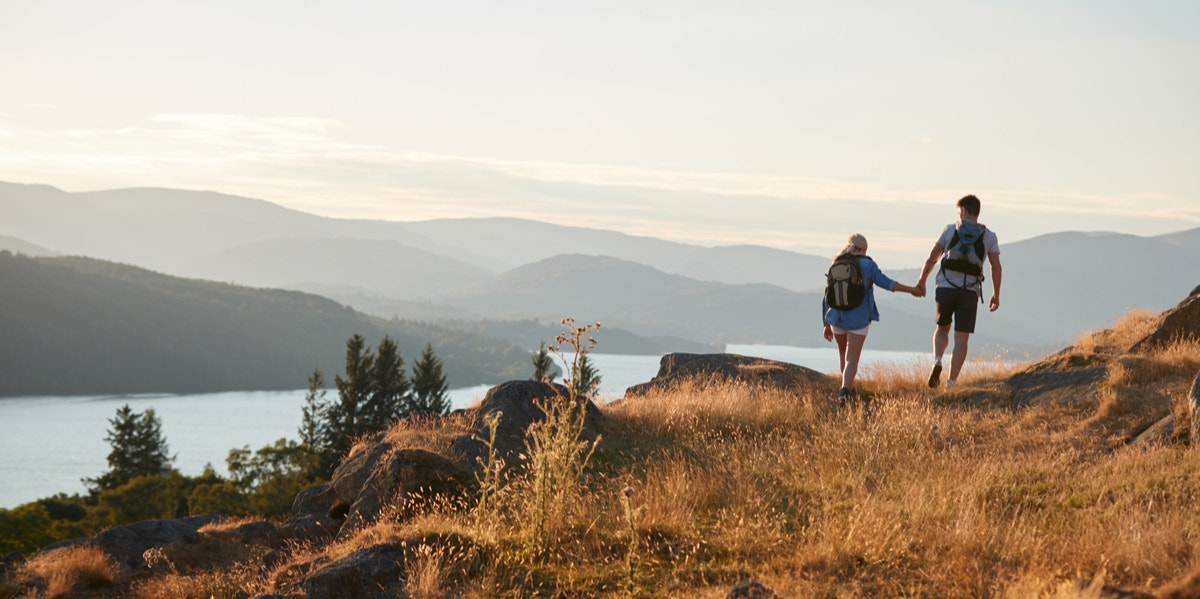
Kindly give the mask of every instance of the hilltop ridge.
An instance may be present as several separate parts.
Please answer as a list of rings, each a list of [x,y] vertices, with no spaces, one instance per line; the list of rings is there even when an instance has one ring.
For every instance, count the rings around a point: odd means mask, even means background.
[[[838,408],[832,398],[833,378],[767,360],[717,355],[687,362],[712,368],[637,393],[606,407],[564,401],[564,388],[528,380],[494,387],[480,405],[440,419],[403,422],[355,447],[327,483],[300,493],[284,522],[209,519],[178,521],[184,532],[163,541],[148,525],[56,550],[115,552],[121,567],[108,571],[113,591],[191,588],[206,594],[220,587],[259,597],[392,597],[395,593],[474,597],[517,595],[718,597],[752,579],[766,596],[1019,596],[1184,598],[1200,596],[1200,576],[1193,559],[1200,518],[1193,508],[1200,484],[1194,472],[1200,387],[1200,294],[1162,313],[1134,311],[1037,363],[1016,367],[971,363],[954,391],[928,390],[922,373],[896,369],[864,373],[861,402]],[[10,567],[10,589],[37,589],[49,584],[36,574],[67,555],[51,551]],[[551,421],[575,431],[566,445],[545,445],[545,421],[563,413],[536,409],[546,399],[583,407],[578,420]],[[565,459],[581,468],[553,489],[557,501],[541,504],[536,465]],[[173,563],[170,571],[140,568],[147,550]],[[663,373],[675,372],[667,355]]]

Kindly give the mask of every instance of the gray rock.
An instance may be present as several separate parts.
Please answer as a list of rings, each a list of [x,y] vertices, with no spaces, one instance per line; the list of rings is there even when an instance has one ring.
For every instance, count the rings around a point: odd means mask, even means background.
[[[406,555],[404,549],[385,543],[359,551],[336,561],[326,564],[305,578],[300,584],[306,594],[306,599],[385,599],[397,596],[395,589],[403,584]]]
[[[1200,448],[1200,375],[1198,375],[1195,380],[1190,392],[1188,401],[1190,422],[1189,433],[1190,435],[1189,440],[1192,448]]]
[[[332,539],[338,532],[345,518],[344,509],[338,516],[333,511],[338,502],[336,494],[331,484],[325,483],[300,492],[295,499],[287,520],[278,531],[281,536],[302,541],[320,541]],[[349,505],[343,505],[343,509]]]
[[[735,354],[698,354],[672,353],[661,357],[659,371],[651,381],[630,387],[624,397],[642,396],[653,390],[665,390],[693,378],[713,378],[744,382],[748,384],[785,391],[798,391],[806,389],[815,389],[821,392],[831,392],[836,385],[832,378],[817,371],[802,366],[762,358],[742,356]]]
[[[344,538],[376,520],[385,507],[392,506],[395,511],[392,516],[402,519],[409,517],[413,503],[436,496],[450,498],[461,496],[474,484],[474,473],[461,465],[436,453],[419,449],[402,449],[381,455],[379,463],[370,464],[371,476],[365,479],[349,508],[346,519],[337,537]]]
[[[1131,443],[1131,445],[1154,445],[1165,441],[1171,438],[1174,434],[1176,429],[1175,424],[1175,415],[1169,414],[1153,424],[1136,436]]]
[[[538,401],[561,401],[569,395],[567,389],[563,385],[531,381],[510,381],[494,387],[488,391],[475,415],[478,433],[460,439],[453,444],[452,451],[463,459],[470,467],[475,468],[487,457],[488,449],[484,440],[488,434],[485,427],[489,418],[499,413],[495,446],[499,458],[510,464],[515,462],[518,455],[525,450],[526,433],[532,424],[544,420],[545,414],[538,406]],[[596,429],[603,416],[591,400],[586,400],[583,438],[588,441],[595,441]]]
[[[770,589],[757,582],[751,581],[737,584],[726,596],[726,599],[781,599]]]
[[[143,557],[146,551],[153,548],[161,549],[173,543],[195,543],[199,538],[197,531],[204,526],[222,520],[223,516],[216,514],[169,520],[147,520],[106,530],[88,539],[75,539],[44,548],[42,552],[62,547],[89,544],[98,547],[113,557],[124,574],[144,569],[146,563]]]
[[[1194,293],[1164,314],[1162,322],[1156,330],[1138,342],[1131,348],[1131,352],[1142,351],[1151,347],[1165,344],[1178,339],[1186,339],[1193,340],[1200,337],[1200,295]]]
[[[248,522],[238,526],[235,530],[238,540],[244,544],[252,544],[268,542],[274,536],[277,531],[276,525],[268,521],[256,521],[252,522]]]

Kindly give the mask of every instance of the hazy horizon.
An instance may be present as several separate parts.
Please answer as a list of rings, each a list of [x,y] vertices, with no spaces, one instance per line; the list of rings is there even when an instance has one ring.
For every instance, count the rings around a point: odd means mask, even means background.
[[[408,221],[442,218],[509,216],[707,245],[758,244],[822,256],[838,250],[848,234],[861,231],[887,265],[917,267],[942,227],[955,219],[954,200],[969,192],[983,199],[982,218],[1005,243],[1061,231],[1109,231],[1149,236],[1199,227],[1200,83],[1185,73],[1200,71],[1200,5],[1183,1],[1059,3],[1011,2],[824,5],[817,3],[572,3],[569,7],[519,1],[501,6],[472,0],[380,6],[369,3],[214,2],[191,8],[127,0],[104,5],[69,0],[12,5],[0,27],[0,63],[7,76],[0,97],[0,181],[47,184],[72,192],[135,187],[163,187],[240,194],[323,216]]]

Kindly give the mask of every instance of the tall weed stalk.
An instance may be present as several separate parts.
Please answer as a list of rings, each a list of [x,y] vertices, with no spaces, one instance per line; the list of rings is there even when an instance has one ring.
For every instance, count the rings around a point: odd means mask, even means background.
[[[600,329],[600,323],[577,326],[572,318],[561,321],[566,330],[555,339],[557,343],[548,349],[569,366],[564,382],[566,393],[537,403],[545,418],[531,426],[527,432],[526,509],[526,548],[535,554],[548,549],[559,532],[569,528],[571,512],[581,494],[585,470],[600,440],[588,441],[584,436],[588,402],[595,390],[597,379],[588,370],[587,354],[597,343],[589,334]],[[568,362],[561,351],[565,343],[575,351],[572,360]]]

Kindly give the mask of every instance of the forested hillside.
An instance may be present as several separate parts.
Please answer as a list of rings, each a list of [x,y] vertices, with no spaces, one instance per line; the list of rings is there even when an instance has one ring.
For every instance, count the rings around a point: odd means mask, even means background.
[[[332,301],[306,293],[253,288],[171,277],[131,266],[85,258],[33,258],[0,251],[0,396],[123,393],[193,392],[303,388],[312,369],[321,368],[331,380],[344,364],[345,339],[358,332],[374,344],[386,334],[395,339],[407,364],[414,360],[427,342],[433,343],[453,387],[527,376],[529,354],[505,342],[429,325],[368,317]]]

